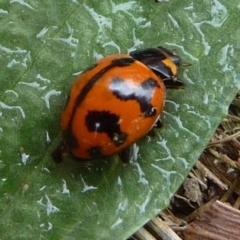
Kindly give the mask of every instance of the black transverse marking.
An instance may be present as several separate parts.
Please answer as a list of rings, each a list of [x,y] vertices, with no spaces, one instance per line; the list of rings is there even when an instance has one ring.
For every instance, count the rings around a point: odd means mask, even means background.
[[[86,96],[87,94],[98,80],[103,76],[106,72],[115,67],[123,67],[131,65],[135,60],[132,58],[121,58],[119,59],[113,60],[111,64],[102,69],[92,77],[89,81],[83,88],[77,97],[75,101],[74,109],[73,110],[72,115],[74,115],[76,110],[79,106]]]
[[[90,91],[97,81],[99,81],[104,74],[111,69],[117,67],[125,67],[130,65],[134,63],[136,59],[125,57],[127,58],[121,58],[113,60],[110,64],[103,68],[92,77],[89,81],[82,89],[79,93],[75,100],[74,106],[72,110],[71,117],[69,121],[67,129],[65,131],[65,135],[67,140],[71,145],[72,146],[77,146],[76,141],[77,140],[72,131],[71,127],[73,122],[74,116],[78,107],[80,107],[81,104],[84,100],[89,91]],[[98,65],[96,64],[91,66],[89,66],[91,67],[84,71],[85,72],[94,68]]]
[[[73,110],[72,115],[74,115],[76,110],[79,106],[86,96],[87,94],[98,80],[103,76],[106,72],[115,67],[123,67],[131,65],[135,60],[132,58],[121,58],[119,59],[113,60],[111,64],[101,70],[92,77],[89,81],[83,88],[77,97],[75,101],[74,109]]]
[[[122,132],[121,131],[119,123],[119,117],[115,114],[113,114],[108,111],[89,111],[87,115],[86,114],[85,122],[86,126],[90,132],[93,132],[106,133],[116,146],[119,146],[124,143],[128,135],[126,133]]]
[[[123,100],[123,101],[132,100],[136,100],[138,103],[140,107],[142,113],[144,117],[151,117],[155,115],[156,113],[156,109],[151,105],[152,92],[154,88],[160,88],[160,86],[157,81],[151,78],[146,79],[145,81],[140,84],[135,88],[129,88],[129,87],[126,82],[120,78],[114,78],[110,84],[110,89],[117,98]]]
[[[92,147],[87,150],[87,151],[89,154],[91,158],[95,158],[103,156],[101,151],[101,147],[99,146],[94,146],[96,147]]]

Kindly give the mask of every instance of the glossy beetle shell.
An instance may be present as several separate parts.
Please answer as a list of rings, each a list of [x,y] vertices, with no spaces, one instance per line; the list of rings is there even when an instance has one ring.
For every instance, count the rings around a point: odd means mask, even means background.
[[[133,144],[149,132],[158,118],[163,109],[165,98],[165,87],[162,79],[158,76],[147,66],[128,55],[119,54],[103,58],[80,74],[72,86],[68,98],[65,108],[62,113],[61,120],[61,126],[63,134],[63,142],[70,154],[76,157],[83,159],[95,158],[103,156],[109,156],[119,152]]]

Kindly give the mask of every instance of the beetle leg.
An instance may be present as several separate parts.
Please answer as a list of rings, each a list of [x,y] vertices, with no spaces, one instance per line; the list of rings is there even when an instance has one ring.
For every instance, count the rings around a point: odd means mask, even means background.
[[[131,148],[132,147],[129,147],[125,149],[118,153],[119,156],[121,160],[124,164],[128,164],[130,162]]]
[[[183,81],[177,78],[165,78],[167,79],[163,79],[164,84],[166,88],[174,89],[183,88],[184,88],[184,84]]]
[[[67,151],[65,146],[63,142],[61,142],[56,149],[52,152],[52,156],[53,160],[57,163],[61,163],[63,160],[63,156]]]

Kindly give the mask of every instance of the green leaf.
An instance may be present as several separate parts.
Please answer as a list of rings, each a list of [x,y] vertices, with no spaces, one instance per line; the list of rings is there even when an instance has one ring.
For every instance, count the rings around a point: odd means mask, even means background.
[[[109,239],[125,239],[151,218],[168,205],[171,197],[177,189],[203,150],[221,119],[226,115],[229,104],[240,88],[239,73],[239,24],[239,4],[237,0],[208,1],[172,0],[158,4],[153,1],[127,1],[123,0],[89,1],[80,0],[64,1],[53,0],[49,1],[6,0],[1,2],[0,11],[1,30],[0,35],[0,174],[0,235],[2,239]],[[139,157],[124,167],[117,156],[102,160],[84,163],[78,163],[70,161],[57,165],[51,160],[51,153],[61,140],[59,117],[69,89],[77,73],[83,70],[98,58],[105,55],[158,45],[177,50],[184,61],[192,63],[191,67],[181,69],[179,75],[185,83],[185,89],[168,91],[166,105],[163,115],[164,127],[161,131],[157,130],[154,137],[145,137],[135,147]]]

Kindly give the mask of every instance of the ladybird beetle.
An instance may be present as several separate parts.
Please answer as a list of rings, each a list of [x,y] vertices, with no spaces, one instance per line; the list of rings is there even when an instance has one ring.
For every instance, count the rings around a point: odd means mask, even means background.
[[[55,162],[62,162],[62,153],[67,152],[72,156],[80,160],[84,160],[110,156],[118,153],[123,162],[129,162],[129,150],[131,145],[147,134],[154,126],[158,122],[165,103],[166,87],[175,88],[183,87],[183,82],[177,76],[178,67],[183,64],[181,58],[174,52],[162,47],[137,50],[129,53],[129,55],[123,54],[110,55],[101,59],[81,73],[72,85],[66,104],[61,116],[61,127],[63,138],[62,142],[52,155]]]

